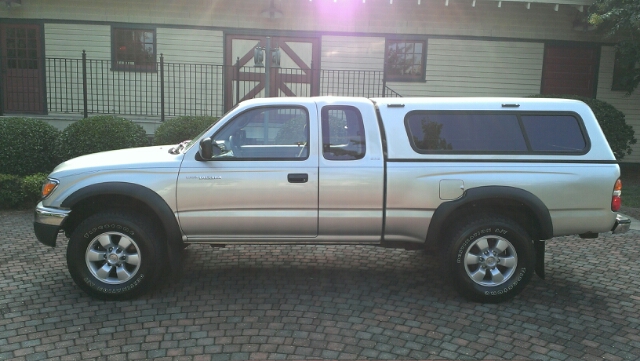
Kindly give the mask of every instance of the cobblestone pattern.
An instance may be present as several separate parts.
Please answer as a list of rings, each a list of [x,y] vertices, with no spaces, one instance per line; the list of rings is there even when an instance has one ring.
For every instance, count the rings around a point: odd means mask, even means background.
[[[535,277],[527,289],[513,301],[496,305],[471,304],[458,296],[446,282],[436,257],[424,252],[353,246],[233,246],[223,249],[191,245],[186,251],[187,262],[181,282],[164,286],[139,299],[125,302],[107,302],[91,299],[74,286],[65,265],[66,241],[60,237],[57,249],[40,245],[33,235],[31,212],[0,212],[0,291],[0,360],[83,359],[123,360],[156,358],[182,360],[350,359],[573,360],[640,360],[640,231],[588,240],[567,237],[550,240],[547,249],[547,281]]]

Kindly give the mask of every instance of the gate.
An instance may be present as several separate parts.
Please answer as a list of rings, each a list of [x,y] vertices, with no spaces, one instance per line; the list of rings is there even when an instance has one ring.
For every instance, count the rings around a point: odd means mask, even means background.
[[[303,96],[313,96],[319,94],[319,72],[313,69],[320,62],[319,42],[317,38],[251,36],[239,35],[228,35],[226,39],[226,53],[225,109],[229,109],[234,105],[241,101],[258,97]],[[259,55],[263,55],[262,62]]]

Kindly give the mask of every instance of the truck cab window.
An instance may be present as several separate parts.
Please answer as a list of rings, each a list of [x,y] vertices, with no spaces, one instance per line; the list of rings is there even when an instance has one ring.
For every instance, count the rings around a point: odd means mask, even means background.
[[[366,145],[364,127],[361,114],[357,108],[350,106],[327,106],[322,109],[321,116],[322,131],[323,153],[324,158],[328,160],[355,160],[364,158],[366,150]]]
[[[288,107],[265,107],[250,110],[239,115],[214,136],[214,141],[222,150],[222,154],[216,158],[220,159],[247,160],[257,159],[266,160],[303,160],[308,158],[309,152],[309,116],[305,108],[286,106]]]

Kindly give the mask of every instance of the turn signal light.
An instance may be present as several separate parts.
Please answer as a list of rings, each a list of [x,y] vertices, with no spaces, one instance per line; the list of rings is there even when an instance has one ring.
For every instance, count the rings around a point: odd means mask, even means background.
[[[620,208],[622,203],[621,198],[622,183],[620,179],[618,179],[615,184],[614,186],[611,204],[611,210],[615,212],[619,211]]]
[[[41,194],[42,198],[43,199],[49,196],[58,185],[60,181],[53,179],[47,179],[47,180],[43,185]]]

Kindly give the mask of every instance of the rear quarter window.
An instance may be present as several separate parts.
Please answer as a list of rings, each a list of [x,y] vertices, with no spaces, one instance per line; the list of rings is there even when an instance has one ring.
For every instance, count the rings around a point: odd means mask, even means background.
[[[472,153],[489,154],[512,153],[533,153],[584,154],[588,149],[588,142],[581,121],[577,115],[562,113],[534,114],[530,113],[452,112],[412,111],[405,118],[405,124],[410,143],[417,153]]]
[[[578,119],[570,115],[527,115],[521,117],[523,125],[527,135],[533,151],[552,152],[582,152],[586,147],[586,142],[581,129]]]

